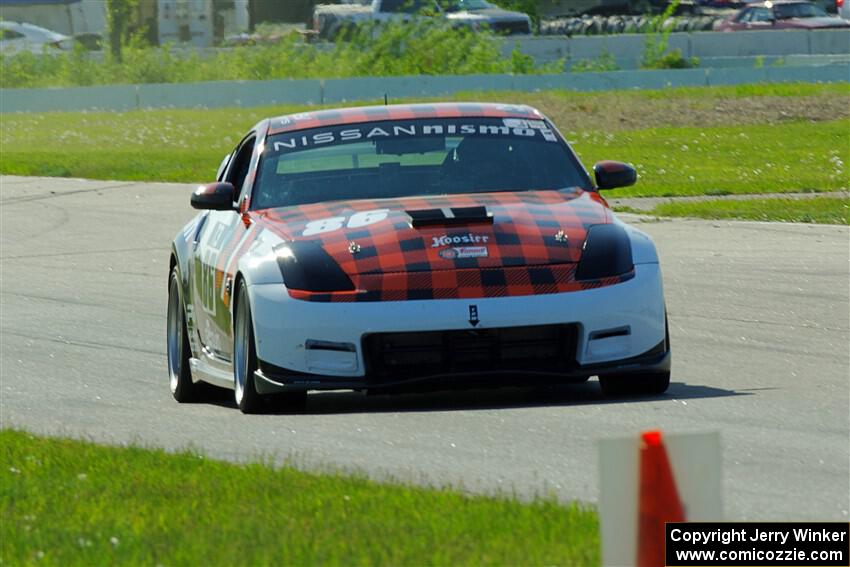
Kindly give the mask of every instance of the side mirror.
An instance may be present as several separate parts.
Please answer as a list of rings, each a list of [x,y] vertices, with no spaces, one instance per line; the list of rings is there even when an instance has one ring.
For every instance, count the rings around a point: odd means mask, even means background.
[[[598,189],[610,189],[634,185],[637,180],[637,174],[635,169],[630,165],[625,163],[613,161],[599,161],[593,167]]]
[[[218,182],[199,186],[193,193],[191,197],[191,206],[196,209],[207,210],[217,210],[221,211],[234,210],[234,201],[236,197],[236,192],[234,186],[228,182]]]

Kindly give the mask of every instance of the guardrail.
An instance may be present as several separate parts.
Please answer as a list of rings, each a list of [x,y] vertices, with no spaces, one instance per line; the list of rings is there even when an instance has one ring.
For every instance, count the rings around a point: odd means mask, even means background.
[[[683,56],[703,58],[804,55],[838,55],[850,53],[850,29],[804,30],[672,33],[668,36],[668,49],[680,49]],[[545,37],[524,38],[518,41],[521,51],[535,58],[536,62],[545,62],[565,58],[572,62],[584,59],[594,59],[606,52],[619,61],[637,59],[644,50],[647,34],[620,34],[603,36]],[[517,44],[517,40],[504,39],[503,52],[507,55]]]
[[[699,68],[704,69],[734,68],[749,68],[787,66],[791,67],[802,66],[817,66],[850,63],[850,51],[846,54],[800,55],[793,55],[781,56],[771,55],[720,57],[705,57],[699,58]],[[642,57],[614,58],[618,70],[638,70],[642,68]],[[579,61],[567,62],[565,70],[569,71],[576,67]]]
[[[247,107],[288,103],[307,104],[328,104],[353,101],[381,100],[385,94],[391,99],[446,96],[468,91],[534,91],[552,89],[587,91],[622,89],[652,89],[683,86],[703,86],[787,82],[850,82],[850,63],[819,66],[624,71],[595,73],[566,73],[554,75],[489,75],[374,77],[316,80],[237,81],[173,84],[115,85],[88,87],[31,89],[0,89],[0,112],[25,112],[103,110],[121,111],[146,108]]]

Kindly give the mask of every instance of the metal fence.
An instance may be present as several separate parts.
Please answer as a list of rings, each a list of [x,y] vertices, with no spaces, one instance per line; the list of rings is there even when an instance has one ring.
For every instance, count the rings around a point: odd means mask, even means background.
[[[566,73],[554,75],[491,75],[380,77],[316,80],[237,81],[181,84],[156,84],[36,89],[0,89],[0,112],[20,112],[102,110],[128,110],[146,108],[190,108],[245,107],[284,104],[328,104],[353,101],[383,100],[385,93],[390,99],[438,97],[472,91],[534,91],[550,89],[585,91],[620,89],[655,89],[669,87],[788,82],[850,82],[850,65],[844,63],[835,65],[787,67],[695,69],[644,71],[624,71],[597,73]]]

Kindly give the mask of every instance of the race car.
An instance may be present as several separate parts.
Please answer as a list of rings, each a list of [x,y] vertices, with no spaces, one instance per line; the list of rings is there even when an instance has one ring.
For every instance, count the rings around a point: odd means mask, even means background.
[[[171,249],[167,318],[167,356],[172,396],[181,403],[199,399],[208,383],[232,389],[239,409],[246,413],[265,411],[272,399],[289,408],[300,408],[311,390],[405,391],[430,388],[517,386],[577,382],[597,375],[604,394],[660,394],[669,387],[671,356],[659,259],[651,237],[615,217],[599,191],[634,184],[636,169],[625,163],[604,160],[594,166],[595,183],[553,123],[532,107],[499,104],[453,103],[397,105],[325,110],[265,119],[254,126],[220,165],[215,182],[196,189],[190,204],[201,211],[176,236]]]

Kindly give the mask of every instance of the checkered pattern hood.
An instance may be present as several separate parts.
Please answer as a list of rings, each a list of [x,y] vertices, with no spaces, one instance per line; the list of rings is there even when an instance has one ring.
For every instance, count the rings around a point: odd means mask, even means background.
[[[413,279],[426,279],[417,286],[433,293],[436,278],[450,274],[475,273],[482,274],[498,272],[505,276],[514,271],[525,273],[538,268],[550,274],[554,265],[560,265],[562,285],[573,280],[574,266],[580,258],[582,245],[589,226],[610,222],[610,215],[603,199],[596,193],[577,189],[569,191],[551,191],[509,192],[311,204],[258,211],[257,222],[287,241],[308,240],[320,244],[365,295],[358,295],[356,301],[378,293],[377,299],[386,299],[387,287],[395,285],[408,299]],[[444,210],[484,206],[493,221],[447,226],[440,224],[414,227],[409,212],[420,210]],[[332,294],[306,294],[305,299],[320,300],[325,296],[334,300]],[[447,298],[458,294],[457,285],[448,283]],[[509,288],[506,279],[501,294],[506,295]],[[552,291],[561,291],[556,284]]]

